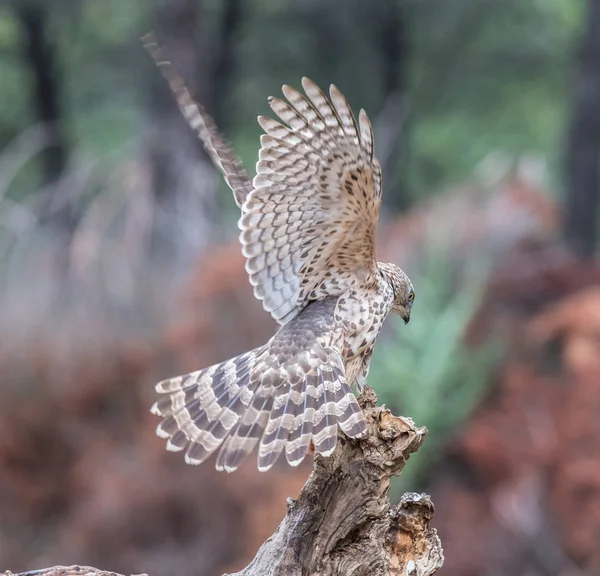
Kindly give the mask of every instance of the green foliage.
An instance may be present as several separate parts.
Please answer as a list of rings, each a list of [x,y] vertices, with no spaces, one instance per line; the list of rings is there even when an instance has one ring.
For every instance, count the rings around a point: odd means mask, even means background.
[[[410,104],[411,162],[406,176],[414,199],[424,193],[434,191],[452,182],[463,181],[490,151],[500,150],[514,157],[533,149],[545,156],[549,163],[551,183],[558,188],[560,153],[569,100],[569,70],[582,24],[582,2],[562,3],[550,0],[533,2],[478,0],[459,0],[452,2],[431,0],[415,3],[411,11]]]
[[[501,348],[499,340],[493,335],[474,349],[464,347],[465,332],[480,304],[486,276],[483,262],[473,259],[459,281],[455,279],[451,261],[438,250],[434,248],[426,258],[421,274],[411,274],[417,292],[411,321],[407,327],[395,321],[393,337],[380,343],[375,353],[368,382],[376,389],[379,399],[396,413],[409,414],[418,426],[427,426],[429,433],[422,447],[407,466],[394,489],[403,491],[413,489],[432,465],[454,432],[469,415],[488,387],[490,372]]]
[[[33,122],[33,118],[29,115],[26,102],[23,96],[24,89],[28,87],[29,78],[22,66],[18,56],[17,45],[19,41],[18,29],[12,17],[12,13],[9,9],[0,7],[0,150],[22,130]]]
[[[362,0],[337,0],[298,2],[292,0],[243,2],[243,17],[235,36],[235,71],[227,101],[229,139],[240,146],[242,156],[251,167],[256,160],[258,128],[255,115],[268,112],[266,95],[278,93],[282,83],[298,84],[304,74],[323,84],[334,82],[345,92],[354,108],[364,107],[375,120],[385,100],[383,77],[390,64],[382,51],[381,32],[391,10],[400,9],[403,18],[406,49],[397,62],[406,89],[408,161],[397,173],[412,201],[469,177],[476,165],[491,151],[499,150],[515,158],[525,151],[536,150],[548,160],[552,185],[557,189],[564,128],[569,102],[569,72],[583,23],[583,3],[548,0],[525,2],[518,0],[437,0],[369,2]],[[146,96],[151,68],[138,40],[151,26],[159,2],[124,0],[85,1],[55,0],[48,29],[59,54],[59,78],[69,141],[73,148],[81,148],[93,155],[103,155],[142,134],[148,117]],[[19,30],[11,8],[2,8],[0,18],[0,147],[35,121],[27,69],[20,57]],[[201,5],[199,49],[206,37],[214,47],[224,3],[208,0]],[[386,172],[388,182],[395,176]]]

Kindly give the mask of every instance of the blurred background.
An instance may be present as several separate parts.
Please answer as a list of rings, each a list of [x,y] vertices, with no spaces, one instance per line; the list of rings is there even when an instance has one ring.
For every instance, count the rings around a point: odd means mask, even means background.
[[[138,40],[153,28],[187,81],[252,171],[260,144],[256,115],[269,113],[266,97],[307,75],[325,87],[333,81],[357,110],[364,106],[373,121],[385,186],[378,247],[379,260],[397,262],[411,274],[417,295],[410,325],[390,319],[373,358],[370,381],[383,403],[430,429],[428,438],[392,490],[394,500],[406,489],[431,493],[437,508],[435,523],[445,547],[445,576],[571,576],[600,574],[600,267],[597,262],[600,141],[600,0],[148,0],[4,0],[0,12],[0,568],[20,571],[56,564],[80,563],[127,573],[214,575],[244,567],[284,515],[286,497],[297,495],[312,466],[281,467],[260,476],[253,458],[234,475],[216,474],[212,462],[193,469],[154,436],[153,383],[167,376],[207,366],[265,342],[276,327],[251,294],[236,237],[237,210],[231,195],[179,113],[159,73]]]

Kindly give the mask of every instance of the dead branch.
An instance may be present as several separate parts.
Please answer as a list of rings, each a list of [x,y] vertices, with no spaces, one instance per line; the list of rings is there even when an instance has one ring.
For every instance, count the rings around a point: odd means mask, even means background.
[[[57,566],[19,573],[13,573],[9,571],[0,574],[0,576],[123,576],[111,571],[101,570],[93,567],[74,565],[71,566]],[[149,576],[146,574],[139,574],[137,575],[130,575],[133,576]]]
[[[264,543],[251,563],[241,571],[227,576],[428,576],[440,569],[444,559],[440,539],[430,525],[434,512],[434,505],[426,494],[405,493],[398,505],[391,506],[388,496],[391,477],[400,474],[410,455],[418,450],[427,432],[426,428],[417,428],[411,419],[393,416],[388,409],[376,406],[377,396],[369,386],[358,399],[365,413],[369,432],[364,438],[355,441],[340,435],[337,448],[330,458],[316,457],[313,470],[297,499],[288,499],[287,514],[273,535]],[[16,576],[121,576],[108,571],[76,566],[58,567],[23,573]]]
[[[287,514],[273,536],[264,543],[251,563],[235,576],[351,576],[427,576],[436,572],[443,563],[442,547],[436,531],[428,526],[435,510],[428,495],[409,493],[404,495],[400,503],[392,508],[388,496],[391,477],[400,474],[409,456],[419,448],[426,434],[426,428],[416,428],[411,419],[393,416],[389,410],[376,406],[377,398],[372,388],[366,387],[358,401],[365,412],[368,428],[367,437],[355,441],[341,436],[334,454],[328,458],[316,457],[313,471],[296,501],[289,498]]]

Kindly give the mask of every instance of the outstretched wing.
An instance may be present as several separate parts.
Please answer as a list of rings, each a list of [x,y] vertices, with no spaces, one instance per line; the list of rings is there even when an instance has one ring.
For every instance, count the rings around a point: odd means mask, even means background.
[[[242,207],[240,239],[246,259],[246,268],[256,296],[279,323],[284,324],[294,317],[309,301],[339,294],[357,284],[367,282],[375,270],[374,240],[381,199],[381,169],[373,154],[373,137],[371,124],[363,109],[360,113],[358,126],[345,98],[335,86],[330,86],[330,101],[315,83],[303,77],[302,84],[307,96],[288,86],[282,88],[287,101],[271,97],[269,102],[273,111],[287,126],[266,117],[259,117],[259,122],[266,133],[261,138],[261,147],[253,191],[248,196]]]
[[[195,100],[185,84],[183,79],[166,57],[153,34],[149,33],[142,38],[143,45],[155,62],[167,82],[180,109],[186,120],[202,142],[213,164],[220,170],[233,193],[236,205],[240,208],[252,188],[252,182],[243,165],[241,160],[221,135],[215,123],[200,103]]]

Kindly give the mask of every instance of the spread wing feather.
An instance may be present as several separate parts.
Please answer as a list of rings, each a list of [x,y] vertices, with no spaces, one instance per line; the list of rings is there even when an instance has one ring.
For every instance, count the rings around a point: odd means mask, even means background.
[[[162,48],[157,42],[154,34],[150,33],[142,38],[143,45],[155,62],[169,86],[180,110],[193,131],[197,134],[215,167],[220,171],[233,193],[234,199],[238,207],[242,205],[246,197],[252,188],[252,182],[243,165],[241,160],[221,135],[214,121],[201,104],[194,99],[183,79],[171,63],[166,57]]]
[[[357,284],[366,282],[375,269],[374,238],[381,200],[381,174],[379,165],[373,155],[373,138],[371,125],[366,114],[361,110],[358,126],[345,97],[334,85],[330,89],[330,99],[311,81],[304,77],[302,84],[307,96],[288,86],[282,87],[286,100],[271,97],[269,104],[282,123],[261,116],[258,121],[265,132],[262,136],[254,188],[243,204],[240,222],[240,239],[247,262],[246,267],[257,298],[279,323],[286,324],[311,300],[339,294]]]
[[[168,83],[180,109],[192,129],[197,133],[215,166],[220,170],[233,192],[236,203],[242,210],[240,238],[247,261],[247,269],[257,297],[279,323],[284,324],[296,315],[309,300],[339,294],[359,281],[365,281],[374,268],[374,237],[381,198],[381,171],[373,152],[373,137],[371,124],[364,110],[360,111],[358,126],[344,95],[332,85],[329,100],[316,84],[305,78],[301,81],[307,96],[288,86],[281,88],[287,101],[271,97],[269,103],[275,114],[286,125],[260,116],[259,121],[266,133],[262,136],[256,177],[251,181],[241,161],[220,134],[214,122],[200,103],[196,101],[152,34],[148,34],[141,40]]]

